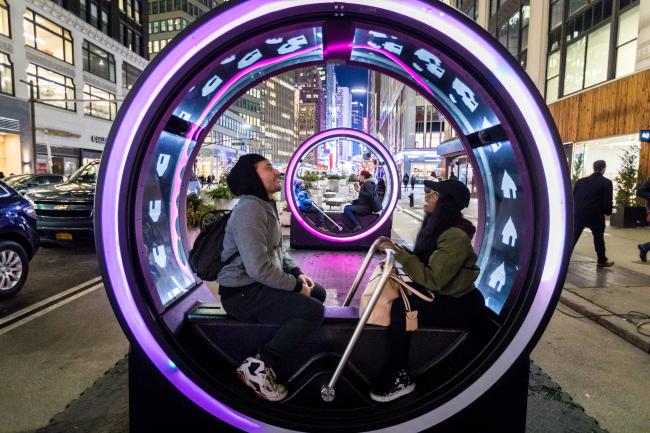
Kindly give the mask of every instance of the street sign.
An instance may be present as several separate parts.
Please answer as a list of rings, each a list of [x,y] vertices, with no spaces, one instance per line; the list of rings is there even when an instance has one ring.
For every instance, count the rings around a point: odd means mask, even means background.
[[[644,142],[650,142],[650,130],[640,130],[639,139],[639,141]]]

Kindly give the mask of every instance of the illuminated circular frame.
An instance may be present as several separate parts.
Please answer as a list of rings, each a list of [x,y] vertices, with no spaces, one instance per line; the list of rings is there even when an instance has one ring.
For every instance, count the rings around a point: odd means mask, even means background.
[[[171,44],[166,55],[149,67],[145,76],[129,95],[114,125],[109,138],[108,152],[104,152],[98,190],[96,230],[105,285],[117,316],[131,341],[139,346],[152,363],[181,393],[210,414],[244,431],[288,431],[280,427],[264,423],[236,411],[219,401],[196,382],[173,361],[174,355],[170,345],[161,340],[159,333],[154,334],[150,318],[145,318],[138,306],[141,296],[133,291],[131,284],[135,278],[124,262],[122,238],[128,235],[128,222],[121,218],[120,209],[129,207],[130,192],[122,190],[123,183],[128,183],[129,150],[140,128],[166,84],[198,51],[221,38],[227,38],[229,32],[240,26],[244,26],[269,13],[281,12],[297,6],[324,5],[349,5],[366,7],[373,15],[379,9],[417,21],[421,24],[451,37],[473,54],[483,70],[488,70],[503,87],[526,119],[540,158],[544,163],[548,216],[548,234],[536,248],[543,264],[540,282],[529,309],[512,339],[494,362],[475,381],[449,400],[427,413],[382,430],[414,431],[429,428],[451,417],[476,400],[495,384],[523,353],[530,349],[550,317],[549,310],[557,299],[568,261],[565,251],[566,237],[571,233],[566,221],[571,201],[566,184],[567,172],[560,158],[556,131],[542,100],[506,57],[505,51],[486,39],[486,34],[445,6],[416,0],[269,0],[241,2],[196,24],[188,36]],[[128,126],[120,123],[128,117]]]
[[[367,237],[378,230],[390,219],[398,201],[399,184],[396,164],[388,151],[380,142],[370,135],[357,130],[345,128],[337,128],[324,131],[309,138],[295,152],[288,165],[285,176],[285,193],[290,210],[300,225],[313,235],[325,240],[338,243],[353,242]],[[343,138],[347,137],[358,140],[369,146],[382,156],[386,165],[386,171],[390,177],[391,193],[388,204],[382,212],[381,218],[369,228],[349,236],[332,236],[317,230],[308,223],[299,211],[295,203],[295,194],[293,186],[293,182],[298,168],[298,164],[305,154],[315,146],[324,141],[339,137]]]

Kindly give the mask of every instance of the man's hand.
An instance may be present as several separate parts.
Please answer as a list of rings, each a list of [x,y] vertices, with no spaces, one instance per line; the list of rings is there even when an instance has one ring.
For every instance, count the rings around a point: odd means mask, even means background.
[[[354,187],[355,191],[358,192],[360,191],[360,188],[358,184],[355,184]]]
[[[311,293],[311,290],[314,286],[314,281],[309,277],[304,274],[300,274],[298,277],[298,281],[299,281],[303,284],[303,288],[305,286],[309,288]]]
[[[308,285],[303,284],[302,289],[299,293],[305,296],[310,297],[311,297],[312,288],[307,286]]]

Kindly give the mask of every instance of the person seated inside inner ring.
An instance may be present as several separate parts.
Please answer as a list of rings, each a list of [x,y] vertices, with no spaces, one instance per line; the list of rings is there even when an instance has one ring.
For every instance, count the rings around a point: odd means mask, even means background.
[[[313,202],[308,191],[307,191],[303,180],[299,179],[295,179],[293,182],[294,190],[298,207],[301,212],[306,215],[308,214],[310,219],[314,220],[318,228],[322,231],[329,231],[325,225],[325,220],[324,211]]]
[[[359,197],[351,202],[353,203],[344,207],[344,219],[347,225],[352,228],[352,231],[358,231],[363,228],[357,216],[365,216],[381,210],[381,205],[377,193],[377,181],[368,170],[362,170],[359,175],[359,184],[355,184],[355,190],[359,193]]]

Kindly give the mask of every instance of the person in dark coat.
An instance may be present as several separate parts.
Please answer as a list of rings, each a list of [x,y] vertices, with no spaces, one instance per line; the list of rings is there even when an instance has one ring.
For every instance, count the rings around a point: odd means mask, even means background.
[[[402,179],[402,181],[404,185],[404,190],[406,191],[408,190],[409,176],[407,173],[405,173]]]
[[[379,211],[377,192],[377,180],[371,176],[370,171],[362,170],[359,176],[361,186],[355,184],[355,190],[359,193],[359,197],[350,204],[344,207],[344,218],[349,227],[354,231],[358,231],[362,229],[361,223],[357,217],[368,215],[373,212]]]
[[[411,175],[410,180],[411,187],[412,191],[414,190],[414,186],[416,182],[416,177],[415,175]]]
[[[605,254],[604,232],[605,228],[605,216],[612,214],[613,185],[611,181],[604,176],[606,161],[598,160],[593,163],[594,174],[578,180],[573,189],[574,203],[574,248],[585,227],[592,231],[597,258],[597,268],[603,268],[614,266],[614,261],[609,261]]]
[[[637,191],[637,196],[638,196],[646,200],[646,222],[650,224],[650,177],[644,183]],[[650,241],[642,244],[638,244],[639,254],[640,259],[644,262],[648,261],[647,260],[647,254],[650,250]]]

